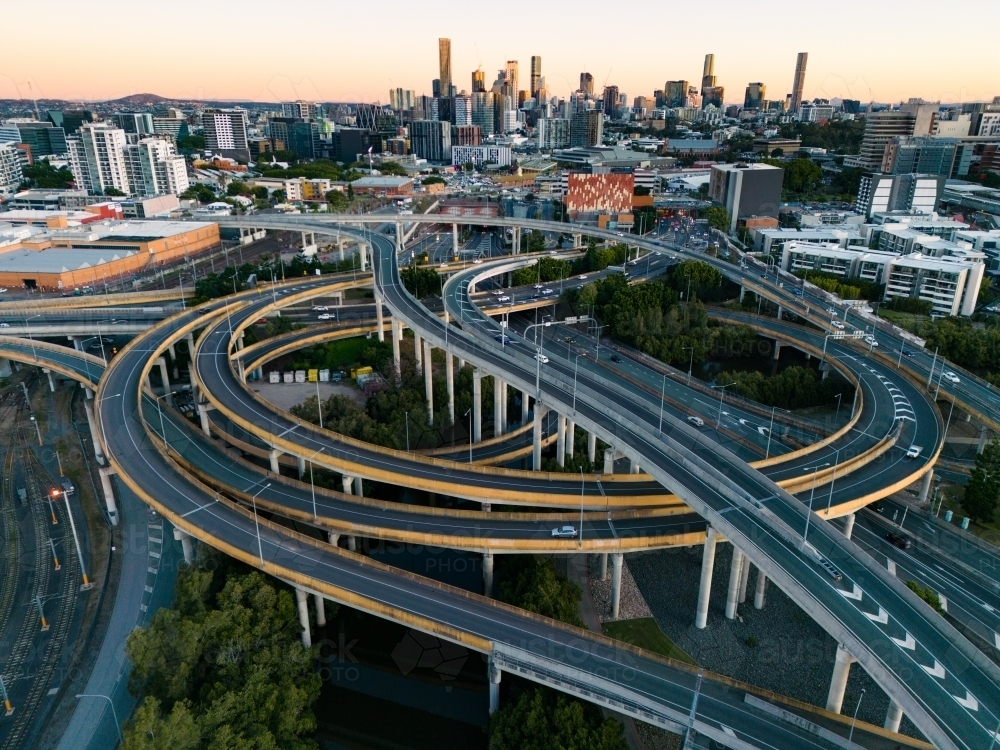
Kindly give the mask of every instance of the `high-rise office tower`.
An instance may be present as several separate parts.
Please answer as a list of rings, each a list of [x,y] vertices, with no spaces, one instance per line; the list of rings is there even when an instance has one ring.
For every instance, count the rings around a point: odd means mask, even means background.
[[[507,60],[505,68],[507,85],[509,90],[509,95],[516,99],[518,90],[518,60]]]
[[[701,89],[702,97],[704,98],[706,89],[716,87],[716,78],[714,72],[714,54],[710,53],[705,55],[703,70],[702,85]]]
[[[111,116],[115,126],[123,130],[127,133],[141,136],[152,135],[154,131],[152,114],[146,113],[116,113]]]
[[[575,147],[585,147],[600,146],[602,142],[603,130],[603,114],[595,109],[588,111],[579,111],[573,114],[570,127],[570,146]]]
[[[486,92],[485,81],[485,72],[480,68],[472,72],[472,93]]]
[[[798,53],[794,78],[791,105],[791,111],[797,111],[801,105],[808,57],[808,52]]]
[[[439,38],[439,66],[440,96],[449,96],[452,83],[451,48],[451,44],[450,39],[444,38]]]
[[[766,85],[760,82],[750,82],[746,88],[744,104],[744,109],[761,109],[766,96]]]
[[[580,85],[579,90],[588,95],[593,95],[594,91],[594,78],[589,72],[582,72],[580,75]]]
[[[542,75],[542,60],[541,56],[532,56],[530,64],[530,90],[531,96],[537,98],[540,86],[540,82]]]
[[[669,108],[688,107],[688,95],[689,83],[686,81],[666,81],[664,89],[664,105]]]
[[[132,193],[126,168],[124,150],[126,143],[126,135],[123,129],[111,127],[103,123],[92,123],[81,126],[75,135],[67,139],[70,167],[78,186],[96,194],[104,194],[110,187],[126,195]]]
[[[610,119],[615,119],[619,104],[619,90],[617,86],[606,86],[603,93],[603,113]]]
[[[495,131],[495,125],[494,104],[495,96],[492,92],[486,91],[475,91],[471,96],[471,116],[472,124],[479,127],[482,135],[492,135]]]

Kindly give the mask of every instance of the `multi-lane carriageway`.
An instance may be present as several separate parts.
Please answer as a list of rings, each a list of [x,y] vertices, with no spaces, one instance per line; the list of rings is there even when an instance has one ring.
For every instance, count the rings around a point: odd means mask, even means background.
[[[149,462],[150,466],[156,465],[158,470],[151,474],[143,473],[141,479],[171,479],[168,483],[174,485],[174,472],[181,472],[185,481],[190,482],[194,481],[189,475],[183,474],[182,470],[166,462],[166,466],[160,465],[154,458],[152,454],[156,452],[148,445],[149,437],[143,437],[144,433],[139,430],[141,423],[137,421],[136,410],[136,404],[132,404],[130,413],[127,404],[130,400],[127,393],[124,394],[117,388],[108,387],[110,383],[119,381],[113,381],[109,379],[102,387],[98,402],[99,406],[99,411],[102,427],[107,431],[107,415],[113,415],[116,419],[120,418],[120,421],[113,425],[113,432],[117,438],[108,438],[108,443],[109,453],[114,463],[116,454],[112,447],[120,448],[119,458],[133,456],[142,461]],[[134,360],[132,369],[129,371],[130,382],[124,374],[119,376],[122,380],[121,382],[126,382],[135,387],[132,393],[138,393],[138,385],[143,378],[136,379],[136,373],[148,368],[152,366],[153,359],[147,356],[151,354],[148,344],[153,342],[146,342],[142,348],[135,345],[126,350],[123,354],[112,366],[109,377],[116,372],[122,372],[117,368],[122,367],[121,363],[125,362],[130,360],[124,355],[131,355],[131,360]],[[228,506],[226,502],[222,500],[213,502],[214,496],[209,493],[206,502],[210,504],[205,508],[205,503],[199,504],[192,514],[215,518],[217,513],[221,513],[225,510],[239,515],[238,509]],[[219,543],[216,547],[229,542],[227,540],[237,541],[241,538],[239,533],[233,531],[233,527],[237,527],[241,524],[235,522],[235,518],[230,518],[224,523],[222,528],[229,530],[232,534],[223,535],[223,537],[214,541]],[[271,534],[281,534],[277,529],[270,529],[270,531],[266,531],[257,549],[259,561],[266,565],[269,559],[268,555],[264,554],[265,548],[263,538]],[[404,296],[394,297],[391,300],[387,292],[386,297],[386,301],[394,311],[402,313],[405,309],[402,304],[407,302]],[[154,329],[150,336],[162,335],[164,331],[169,329],[178,330],[174,327],[180,324],[177,322],[167,321],[167,323]],[[310,288],[330,281],[320,282],[310,280],[307,284],[298,285],[306,290],[298,295],[306,299],[311,293]],[[284,559],[283,554],[280,554],[280,540],[276,545],[273,540],[266,547],[275,555],[275,559]],[[533,384],[527,381],[533,378],[534,373],[529,370],[527,373],[530,377],[521,377],[521,387],[533,389]],[[300,582],[303,571],[299,569],[290,570],[288,576],[284,576],[291,580],[296,580],[296,576],[300,576]],[[452,335],[459,337],[457,341],[452,342],[457,346],[464,346],[468,344],[464,339],[464,334],[460,335],[453,332]],[[243,555],[252,557],[254,544],[247,544],[242,551]],[[191,528],[195,535],[205,539],[207,535],[209,541],[215,538],[210,534],[203,531],[199,534],[197,530]],[[193,328],[198,326],[202,321],[195,319],[186,321],[186,327]],[[136,473],[130,468],[123,476],[124,480],[129,482],[129,477]],[[759,564],[756,553],[756,549],[752,550],[748,549],[755,564]],[[403,316],[407,323],[412,326],[420,319],[416,317],[411,321],[405,316]],[[977,747],[979,744],[958,744],[953,746],[960,746]],[[643,468],[655,465],[643,460]],[[559,406],[558,399],[551,399],[554,406]],[[623,443],[622,448],[627,452],[629,448],[628,444]],[[377,241],[380,246],[380,250],[385,250],[384,243]],[[432,341],[434,328],[429,328],[422,332],[432,332]],[[945,683],[952,676],[946,672],[945,677]],[[318,588],[312,590],[317,590],[322,593],[329,589]],[[715,493],[724,495],[727,488],[723,487],[721,492]],[[377,255],[377,260],[383,260],[383,255],[381,253]],[[818,537],[824,537],[824,532],[816,532]],[[116,407],[115,404],[121,404],[121,414]],[[189,312],[186,316],[180,316],[190,318],[195,316]],[[440,328],[440,322],[435,319],[434,324]],[[186,522],[178,519],[184,529]],[[509,382],[516,383],[518,378],[512,378]],[[550,398],[542,396],[545,402],[549,402]],[[863,594],[859,600],[868,598],[866,594]],[[936,665],[931,667],[934,672],[938,671]],[[852,589],[847,593],[854,595],[856,592]],[[286,301],[292,301],[292,296],[286,297]],[[622,437],[627,437],[627,433],[623,430]],[[388,251],[392,251],[391,244],[388,244]],[[393,288],[391,287],[383,287],[383,291]],[[728,538],[736,538],[725,532]],[[300,544],[306,544],[304,540],[298,540]],[[164,501],[158,498],[157,502],[162,504]],[[722,733],[725,737],[729,736],[724,730]],[[925,648],[921,639],[920,648]],[[548,381],[549,373],[547,368],[546,377]],[[469,361],[475,361],[475,358],[469,357]],[[171,493],[166,491],[166,496],[170,497]],[[879,619],[881,610],[875,616]],[[844,571],[851,575],[854,571]],[[907,709],[907,713],[911,713],[910,709],[904,705]],[[393,304],[394,302],[399,305],[399,309]],[[147,337],[142,337],[141,341],[145,341]],[[586,421],[580,421],[580,424],[586,424]],[[134,430],[129,429],[130,426],[137,428]],[[613,434],[608,431],[601,434]],[[190,497],[197,497],[198,493],[196,493]],[[308,579],[308,570],[304,574]],[[779,575],[779,584],[783,583]],[[827,607],[827,609],[836,609],[836,607]],[[443,623],[438,623],[436,627],[440,627]],[[166,490],[165,486],[157,489]],[[672,484],[665,483],[668,488]],[[187,526],[191,526],[191,522],[187,522]],[[136,348],[144,350],[137,352]],[[153,498],[147,492],[147,497]],[[315,581],[309,581],[309,583],[318,583]],[[952,746],[952,745],[943,744],[942,746]],[[856,628],[856,630],[863,630],[863,628]],[[266,523],[264,528],[269,528]],[[387,613],[383,608],[382,613]],[[920,656],[926,656],[922,652]],[[434,344],[439,344],[436,340]],[[767,567],[762,568],[767,571]],[[784,584],[781,588],[786,588]],[[917,651],[916,647],[912,650]],[[513,663],[509,661],[504,663]],[[202,489],[202,493],[206,492]],[[929,653],[933,654],[933,650]],[[881,684],[883,680],[879,680]]]

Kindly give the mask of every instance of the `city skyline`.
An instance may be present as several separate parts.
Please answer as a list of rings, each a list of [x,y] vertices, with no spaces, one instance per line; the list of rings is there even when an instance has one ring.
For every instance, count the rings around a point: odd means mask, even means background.
[[[431,95],[431,81],[440,75],[437,39],[449,38],[452,80],[458,89],[468,89],[471,72],[481,64],[489,83],[508,60],[518,60],[527,72],[533,54],[545,60],[544,74],[550,95],[565,96],[576,89],[581,71],[593,74],[597,95],[607,83],[632,96],[650,95],[667,80],[699,81],[705,54],[714,53],[717,84],[726,88],[726,103],[738,103],[748,82],[763,82],[774,100],[792,93],[797,53],[810,53],[803,98],[847,98],[888,103],[915,97],[941,101],[988,100],[1000,92],[1000,81],[989,45],[961,44],[969,16],[988,29],[1000,21],[1000,5],[983,0],[957,0],[949,14],[925,24],[921,8],[935,9],[925,0],[908,4],[905,15],[894,6],[881,8],[855,0],[846,0],[824,24],[822,35],[799,36],[775,31],[765,44],[746,44],[746,30],[734,21],[737,4],[723,0],[711,34],[698,32],[704,17],[694,8],[644,10],[644,27],[665,32],[625,45],[592,45],[593,28],[584,13],[570,19],[562,8],[548,2],[532,8],[532,25],[525,27],[515,18],[496,20],[488,35],[462,4],[446,0],[432,18],[425,18],[400,3],[398,22],[378,31],[378,44],[371,43],[369,33],[339,34],[332,44],[329,27],[360,29],[366,22],[362,8],[303,3],[311,22],[286,33],[262,31],[254,12],[234,15],[223,8],[180,1],[176,10],[198,9],[190,18],[208,28],[225,29],[228,39],[245,38],[246,44],[208,44],[196,28],[162,23],[161,8],[132,6],[126,14],[106,0],[94,0],[94,13],[75,15],[73,24],[53,24],[45,29],[44,53],[39,54],[37,35],[13,36],[0,67],[0,98],[56,98],[96,102],[139,93],[152,93],[169,98],[262,101],[295,100],[387,102],[390,87]],[[90,37],[90,49],[117,50],[127,65],[102,65],[100,75],[78,60],[81,39]],[[7,12],[13,28],[29,28],[33,11],[18,5]],[[767,7],[776,18],[801,13],[801,7],[785,0],[772,0]],[[926,49],[940,50],[949,38],[956,40],[945,55],[928,55]],[[316,50],[308,55],[286,55],[290,43],[297,50]],[[123,33],[130,27],[144,33]]]

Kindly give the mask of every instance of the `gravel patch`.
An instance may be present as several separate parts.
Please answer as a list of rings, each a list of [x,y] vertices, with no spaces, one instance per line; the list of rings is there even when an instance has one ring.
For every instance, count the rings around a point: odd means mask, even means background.
[[[652,617],[653,615],[629,569],[627,558],[622,564],[622,587],[619,604],[619,619],[624,620]],[[607,581],[599,581],[600,569],[600,555],[591,555],[590,560],[590,590],[596,612],[602,623],[611,620],[611,583],[613,567],[610,558],[608,562]]]
[[[317,383],[283,383],[275,384],[257,381],[252,386],[253,390],[266,400],[278,407],[286,411],[300,404],[310,397],[315,397],[317,393]],[[319,391],[322,399],[326,400],[333,395],[344,395],[353,400],[361,406],[365,405],[366,397],[361,390],[350,384],[328,382],[319,384]]]
[[[752,567],[749,577],[746,602],[738,606],[737,619],[730,621],[724,615],[732,556],[732,544],[720,543],[717,547],[707,628],[698,631],[694,626],[703,547],[679,548],[627,555],[627,566],[661,630],[682,649],[707,669],[785,696],[825,708],[838,643],[772,583],[768,581],[763,611],[752,606],[758,571]],[[865,692],[858,714],[859,719],[881,727],[888,707],[888,697],[856,663],[851,669],[842,709],[843,714],[852,714],[863,688]],[[915,737],[921,736],[905,716],[900,731]]]

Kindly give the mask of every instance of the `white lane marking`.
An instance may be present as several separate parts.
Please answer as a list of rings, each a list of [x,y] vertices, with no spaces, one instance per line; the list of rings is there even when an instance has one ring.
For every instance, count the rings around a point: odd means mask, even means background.
[[[925,670],[930,675],[938,679],[943,679],[945,676],[945,667],[935,658],[933,668],[920,664],[921,668]]]
[[[972,695],[970,691],[966,690],[966,696],[962,698],[958,696],[953,696],[956,701],[965,708],[974,711],[978,711],[979,704],[977,699]]]
[[[889,638],[900,647],[910,650],[915,650],[916,643],[914,637],[907,632],[904,639],[900,639],[892,637]]]
[[[732,729],[727,726],[720,724],[720,727],[727,736],[736,737],[736,733]]]

